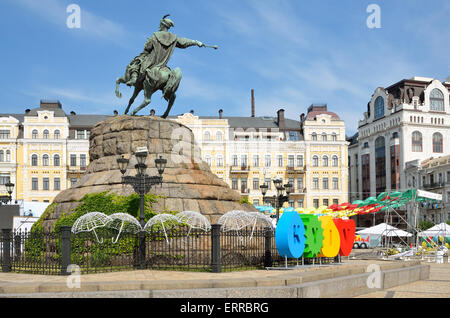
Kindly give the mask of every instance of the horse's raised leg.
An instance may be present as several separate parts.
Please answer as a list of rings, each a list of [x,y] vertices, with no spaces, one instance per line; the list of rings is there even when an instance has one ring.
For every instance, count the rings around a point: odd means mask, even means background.
[[[121,98],[122,96],[122,95],[119,91],[119,85],[122,83],[126,83],[125,79],[123,78],[125,77],[119,77],[116,81],[116,86],[115,93],[118,98]]]
[[[142,89],[142,85],[138,85],[140,86],[135,86],[133,95],[132,96],[129,101],[128,105],[124,113],[125,114],[127,114],[132,104],[134,103],[135,99],[143,88]]]

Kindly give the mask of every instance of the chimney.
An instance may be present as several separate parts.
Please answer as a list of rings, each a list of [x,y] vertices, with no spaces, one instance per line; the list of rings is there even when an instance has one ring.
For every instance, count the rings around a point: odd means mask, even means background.
[[[114,116],[117,116],[118,115],[118,111],[116,110],[113,111]]]
[[[279,129],[285,129],[285,124],[284,109],[281,109],[277,111],[278,118],[277,122]]]
[[[251,89],[251,117],[255,117],[255,104],[254,89]]]
[[[31,110],[30,109],[26,109],[25,112],[27,115]]]
[[[72,112],[71,110],[70,115],[76,115],[76,114],[73,110]]]
[[[150,116],[155,116],[155,109],[151,109],[150,112]]]
[[[222,119],[223,117],[223,111],[221,108],[219,111],[219,118]]]
[[[62,104],[57,100],[40,100],[40,108],[47,109],[62,109]]]
[[[303,112],[300,116],[300,122],[303,122],[305,119],[305,115]]]
[[[190,113],[193,114],[194,114],[194,110],[190,110]]]

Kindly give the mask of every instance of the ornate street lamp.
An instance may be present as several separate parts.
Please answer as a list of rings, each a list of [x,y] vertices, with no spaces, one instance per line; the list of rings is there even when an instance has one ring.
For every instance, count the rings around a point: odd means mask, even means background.
[[[284,203],[289,201],[289,196],[291,192],[292,186],[292,185],[288,183],[283,186],[282,184],[282,180],[277,178],[273,180],[273,182],[277,191],[277,195],[272,197],[267,198],[265,197],[267,193],[268,187],[268,185],[266,184],[260,186],[261,191],[263,196],[263,202],[269,202],[275,205],[276,211],[276,219],[278,223],[279,217],[279,210],[283,205]],[[284,191],[286,191],[286,195],[284,195]]]
[[[136,193],[138,193],[140,197],[140,215],[139,219],[142,229],[145,225],[144,200],[145,196],[150,190],[153,185],[160,184],[162,185],[162,177],[167,161],[160,156],[158,159],[155,159],[155,165],[158,170],[159,176],[150,176],[146,174],[147,166],[145,163],[148,155],[148,150],[144,147],[142,148],[138,148],[135,154],[137,162],[135,166],[136,172],[136,176],[125,176],[129,162],[129,160],[123,157],[117,159],[118,167],[122,174],[122,183],[131,185]]]
[[[7,196],[0,196],[0,202],[4,204],[6,204],[12,201],[12,195],[14,188],[15,185],[13,183],[9,182],[8,182],[5,184],[6,190],[8,194]]]

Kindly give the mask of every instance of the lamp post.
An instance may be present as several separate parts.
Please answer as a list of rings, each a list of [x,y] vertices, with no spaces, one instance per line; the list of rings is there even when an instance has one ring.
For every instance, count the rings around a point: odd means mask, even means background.
[[[0,202],[4,204],[6,204],[12,201],[12,196],[13,190],[15,185],[13,183],[9,182],[8,182],[5,184],[6,190],[8,194],[7,196],[0,196]]]
[[[278,223],[279,217],[279,211],[281,207],[282,207],[284,203],[289,201],[289,196],[291,192],[292,186],[290,183],[286,184],[283,186],[282,184],[282,180],[277,178],[273,180],[273,182],[275,186],[277,191],[277,195],[275,196],[270,197],[266,198],[267,191],[268,189],[268,185],[266,184],[261,185],[260,187],[263,197],[263,202],[270,202],[275,205],[276,211],[276,219]],[[285,196],[284,192],[285,190],[286,194]]]
[[[147,165],[145,164],[148,153],[147,148],[143,147],[137,149],[135,154],[137,162],[135,166],[136,172],[136,176],[125,176],[129,162],[129,160],[123,157],[117,159],[118,166],[122,174],[122,183],[131,185],[136,193],[138,193],[140,197],[140,214],[139,219],[142,229],[145,225],[145,219],[144,206],[145,196],[150,190],[153,185],[162,184],[162,175],[168,161],[160,156],[155,161],[155,165],[158,171],[159,176],[150,176],[146,174]]]

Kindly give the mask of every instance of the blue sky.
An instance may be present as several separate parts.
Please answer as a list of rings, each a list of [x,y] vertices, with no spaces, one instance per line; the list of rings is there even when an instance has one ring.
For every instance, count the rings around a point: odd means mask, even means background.
[[[291,1],[273,0],[177,0],[155,1],[133,0],[124,1],[108,0],[0,0],[0,38],[2,42],[0,53],[1,75],[0,80],[1,112],[23,112],[27,108],[37,107],[40,99],[59,99],[67,112],[109,114],[115,109],[122,113],[132,92],[127,86],[121,86],[122,100],[114,96],[115,79],[122,75],[128,62],[141,52],[147,37],[157,30],[161,17],[169,13],[176,26],[170,30],[178,35],[219,46],[219,50],[194,47],[176,50],[168,66],[181,68],[183,76],[171,114],[180,114],[193,109],[199,115],[216,115],[221,107],[225,116],[250,116],[250,90],[255,88],[256,116],[275,115],[278,109],[284,108],[288,118],[296,119],[313,103],[327,103],[330,111],[334,111],[346,121],[348,135],[354,133],[371,96],[377,87],[386,87],[398,81],[417,75],[445,80],[450,74],[450,2],[446,0],[423,1],[419,0],[360,1],[350,0]],[[81,7],[81,29],[68,29],[66,8],[73,2]],[[369,15],[366,11],[369,4],[377,4],[381,9],[381,29],[369,29],[365,23]],[[139,114],[148,114],[150,108],[155,108],[160,115],[167,105],[158,92],[153,98],[151,106]],[[142,101],[142,96],[136,100],[136,105]]]

